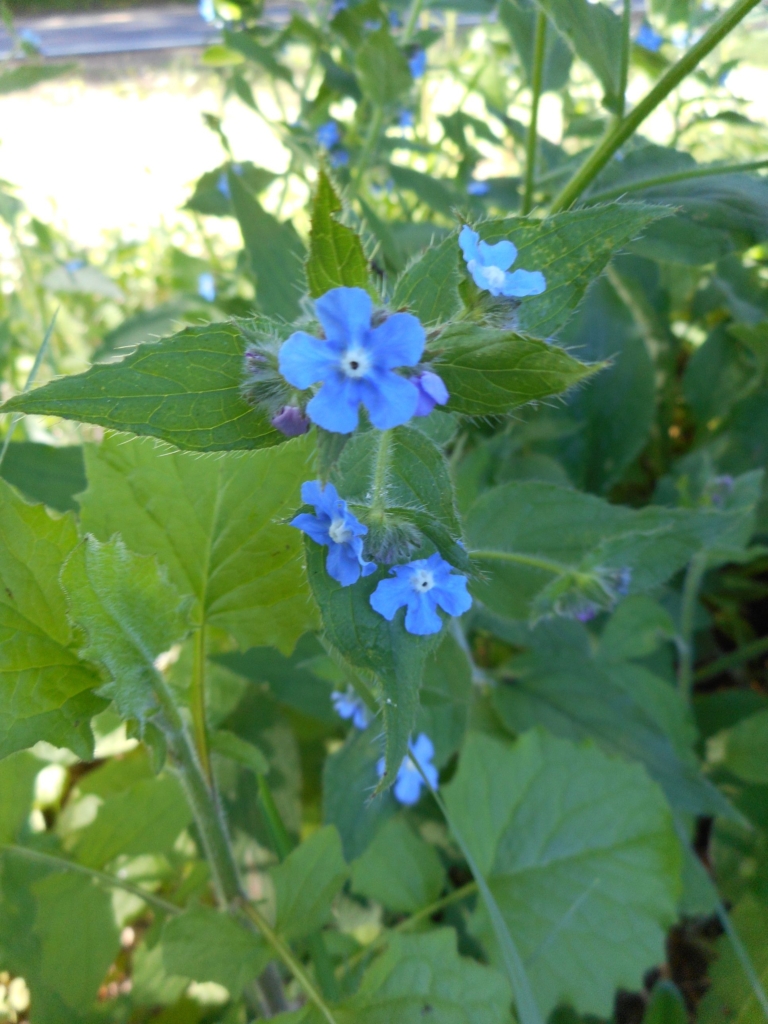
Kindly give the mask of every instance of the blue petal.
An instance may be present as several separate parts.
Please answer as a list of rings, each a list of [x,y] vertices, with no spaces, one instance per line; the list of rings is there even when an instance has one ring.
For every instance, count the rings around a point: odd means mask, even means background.
[[[487,268],[479,262],[475,261],[468,268],[474,281],[478,288],[488,291],[495,296],[501,295],[501,287],[491,282],[487,273]]]
[[[421,766],[424,769],[428,763],[432,761],[435,751],[434,744],[426,733],[420,733],[414,742],[409,744],[410,749],[415,759]]]
[[[309,504],[315,506],[316,510],[323,500],[323,488],[319,481],[305,481],[301,487],[301,496],[302,500],[305,504]]]
[[[302,531],[318,544],[325,545],[330,544],[330,539],[328,531],[329,524],[310,514],[306,513],[302,513],[294,518],[291,522],[290,525]]]
[[[367,409],[372,425],[380,430],[387,430],[408,422],[415,414],[419,399],[419,391],[415,384],[386,369],[361,381],[362,402]]]
[[[480,258],[483,264],[487,266],[494,266],[506,271],[514,262],[517,256],[517,248],[511,241],[503,240],[495,244],[491,245],[483,241],[479,243]]]
[[[360,537],[356,536],[348,545],[354,554],[362,571],[363,576],[371,575],[375,571],[377,567],[376,563],[364,561],[363,552],[363,543]],[[361,524],[357,523],[354,516],[350,516],[364,533],[367,533],[367,528]]]
[[[502,291],[505,296],[512,297],[521,297],[542,294],[546,289],[546,280],[543,274],[538,271],[517,270],[512,273],[506,275]]]
[[[291,335],[282,346],[279,352],[279,367],[281,375],[293,386],[303,390],[324,379],[338,361],[338,357],[325,342],[300,330]]]
[[[399,608],[408,603],[410,595],[414,593],[407,579],[402,577],[394,579],[387,579],[381,580],[369,599],[371,607],[389,621],[392,621]]]
[[[369,329],[372,311],[372,301],[367,292],[360,288],[340,287],[330,290],[315,301],[316,314],[329,340],[340,342],[346,345],[352,342],[361,342]]]
[[[349,586],[355,583],[360,578],[361,570],[359,562],[351,548],[346,544],[338,544],[331,542],[326,562],[326,570],[329,576],[344,586]]]
[[[327,516],[329,520],[346,516],[346,504],[339,496],[334,485],[328,482],[325,486],[321,487],[318,484],[318,492],[316,498],[313,503],[318,514]]]
[[[317,394],[308,403],[306,411],[311,420],[328,431],[346,434],[354,431],[358,424],[359,382],[341,379],[337,374],[328,378]]]
[[[369,346],[373,352],[376,365],[389,369],[402,366],[412,366],[417,364],[422,355],[425,343],[425,332],[419,320],[413,315],[406,313],[395,313],[371,332]]]
[[[405,629],[413,635],[429,635],[439,632],[442,628],[442,621],[436,610],[434,596],[434,590],[419,595],[411,589],[405,621]]]
[[[464,257],[465,261],[476,260],[479,258],[478,244],[479,240],[479,234],[471,229],[466,223],[460,231],[458,241]]]
[[[458,616],[469,610],[472,604],[472,599],[467,590],[467,578],[459,575],[450,575],[447,582],[442,585],[436,585],[431,592],[435,597],[437,604],[448,614],[452,616]]]
[[[424,783],[420,775],[416,772],[412,770],[401,770],[394,785],[393,790],[396,799],[402,804],[408,806],[412,806],[417,803],[421,795],[421,790]]]

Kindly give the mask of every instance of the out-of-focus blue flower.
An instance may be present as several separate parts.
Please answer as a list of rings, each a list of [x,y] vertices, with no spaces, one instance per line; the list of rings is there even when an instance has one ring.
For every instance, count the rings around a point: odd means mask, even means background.
[[[312,421],[328,431],[350,434],[357,426],[360,403],[365,407],[374,427],[383,430],[404,424],[414,415],[419,401],[419,390],[413,382],[393,372],[396,367],[417,365],[425,345],[425,332],[419,320],[411,314],[396,312],[375,328],[371,326],[372,302],[367,292],[360,288],[340,287],[329,291],[315,301],[316,314],[325,332],[325,341],[301,331],[292,334],[279,351],[279,368],[282,375],[293,387],[303,390],[322,381],[322,387],[307,405],[307,413]]]
[[[434,745],[426,734],[421,733],[415,741],[408,742],[410,753],[406,755],[401,764],[393,788],[394,796],[402,805],[413,806],[420,800],[422,788],[425,784],[424,779],[416,766],[417,761],[433,790],[438,788],[439,776],[438,771],[432,762],[434,755]],[[381,758],[376,766],[380,778],[385,773],[385,759]]]
[[[427,57],[425,49],[419,48],[412,53],[408,60],[409,67],[412,77],[416,80],[424,76],[427,65]]]
[[[472,599],[467,590],[467,577],[451,573],[452,566],[436,552],[427,559],[416,560],[405,565],[393,566],[389,571],[396,578],[381,580],[369,599],[372,608],[391,622],[400,607],[406,606],[405,627],[408,632],[417,635],[427,635],[439,632],[442,627],[442,621],[437,610],[438,606],[451,616],[461,615],[471,607]]]
[[[347,9],[348,5],[347,0],[333,0],[331,7],[331,17],[334,17],[343,10]]]
[[[641,26],[636,36],[635,40],[638,45],[652,52],[658,52],[664,41],[663,37],[654,31],[651,26],[644,22]]]
[[[391,28],[397,28],[402,25],[402,21],[397,11],[393,10],[390,10],[388,16],[389,23]]]
[[[470,196],[485,196],[490,190],[490,185],[484,181],[472,180],[468,183],[466,191]]]
[[[337,148],[330,151],[329,156],[329,162],[332,168],[336,169],[340,167],[347,166],[349,162],[349,154],[345,149]]]
[[[368,19],[363,22],[363,27],[366,31],[371,32],[378,30],[381,26],[381,20]]]
[[[211,302],[215,301],[216,297],[216,288],[214,276],[209,272],[203,272],[198,276],[197,287],[198,295],[206,301]]]
[[[419,391],[419,401],[414,416],[428,416],[437,404],[443,405],[449,400],[449,394],[443,380],[432,371],[425,370],[412,378]]]
[[[408,128],[413,126],[415,122],[415,117],[412,111],[406,109],[401,111],[398,117],[398,126],[403,129]]]
[[[319,145],[328,150],[330,150],[339,143],[341,139],[341,135],[338,124],[334,120],[330,120],[318,128],[315,133],[315,138]]]
[[[69,274],[73,274],[84,267],[86,266],[85,260],[79,258],[75,258],[65,262],[64,267]]]
[[[231,192],[226,171],[222,171],[218,179],[216,186],[217,191],[226,199],[231,199]]]
[[[19,41],[34,49],[40,53],[42,53],[42,37],[32,29],[24,28],[18,31],[18,37]]]
[[[459,243],[470,273],[478,288],[489,291],[493,296],[520,297],[540,294],[546,290],[546,281],[544,275],[538,271],[517,270],[512,273],[507,272],[517,257],[517,249],[511,241],[504,240],[492,245],[480,240],[478,233],[472,230],[468,225],[464,225],[459,235]]]
[[[287,437],[295,437],[307,433],[311,425],[309,420],[297,406],[287,405],[282,407],[279,411],[271,420],[271,425],[282,433]]]
[[[342,719],[351,720],[354,726],[361,731],[366,729],[369,723],[369,713],[365,704],[352,688],[348,687],[346,692],[333,691],[331,697],[334,708]]]
[[[346,501],[340,498],[334,486],[329,483],[323,488],[319,482],[311,481],[302,484],[301,495],[303,502],[314,506],[316,514],[302,513],[295,517],[290,524],[305,533],[314,541],[329,548],[326,564],[327,573],[344,587],[353,584],[362,576],[368,576],[376,570],[376,564],[364,560],[362,538],[369,531],[347,508]]]
[[[217,12],[215,7],[214,0],[199,0],[198,9],[201,17],[207,24],[213,24],[219,20]]]

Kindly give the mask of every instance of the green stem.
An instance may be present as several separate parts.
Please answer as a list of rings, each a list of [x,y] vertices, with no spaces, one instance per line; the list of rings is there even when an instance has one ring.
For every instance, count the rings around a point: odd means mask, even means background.
[[[377,144],[383,125],[384,109],[380,106],[374,104],[367,134],[364,141],[355,179],[356,188],[359,191],[363,176],[368,167]]]
[[[624,0],[622,11],[622,42],[617,101],[617,119],[619,123],[625,115],[626,95],[631,45],[631,0]]]
[[[707,567],[708,556],[705,549],[695,554],[689,563],[684,582],[680,620],[679,645],[678,685],[681,695],[686,702],[690,703],[693,677],[695,616],[699,592]]]
[[[0,850],[21,856],[56,869],[87,876],[109,888],[121,889],[138,897],[149,905],[162,912],[171,915],[177,915],[183,912],[181,908],[143,889],[139,886],[107,873],[50,854],[13,844],[1,844]]]
[[[693,682],[704,682],[724,672],[741,665],[758,657],[762,654],[768,652],[768,635],[746,644],[739,648],[719,658],[696,671],[693,676]]]
[[[736,0],[710,27],[693,47],[661,77],[657,83],[643,99],[622,121],[610,128],[602,140],[553,202],[551,208],[552,213],[569,208],[604,167],[613,155],[636,130],[639,126],[680,83],[751,10],[758,4],[761,0]]]
[[[48,327],[22,391],[22,393],[26,393],[34,382],[50,342],[59,310],[57,308]],[[16,425],[21,418],[21,414],[17,414],[11,417],[0,453],[0,467],[3,462],[9,446]]]
[[[206,628],[204,619],[194,638],[193,662],[190,692],[190,707],[192,715],[193,729],[196,747],[201,766],[210,786],[212,777],[207,735],[205,694],[206,648]]]
[[[768,167],[768,158],[754,161],[699,167],[688,170],[637,181],[630,182],[618,187],[600,192],[591,194],[587,199],[589,203],[606,201],[622,196],[628,192],[639,191],[677,182],[726,174],[752,171]]]
[[[414,34],[417,22],[424,5],[424,0],[411,0],[411,4],[408,13],[401,38],[401,41],[404,46],[409,44]]]
[[[386,512],[386,499],[387,479],[391,461],[392,441],[391,431],[385,430],[380,433],[373,474],[372,489],[371,511],[374,517],[384,519]]]
[[[547,16],[541,11],[537,15],[534,46],[534,57],[531,86],[532,93],[530,118],[526,146],[526,162],[525,187],[522,205],[522,214],[527,215],[532,208],[535,183],[535,172],[538,143],[537,125],[539,104],[541,95],[546,48]]]
[[[524,565],[546,571],[556,575],[560,575],[573,570],[568,566],[542,557],[513,552],[494,550],[476,549],[468,552],[469,557],[487,561],[498,561]]]

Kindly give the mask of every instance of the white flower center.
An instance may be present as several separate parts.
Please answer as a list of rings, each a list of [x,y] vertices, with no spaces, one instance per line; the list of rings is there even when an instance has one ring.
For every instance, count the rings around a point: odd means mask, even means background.
[[[434,576],[432,572],[426,569],[417,569],[412,575],[410,581],[410,586],[418,593],[425,593],[432,589],[435,585]]]
[[[499,289],[503,286],[505,278],[505,272],[498,267],[494,266],[485,266],[483,269],[483,273],[490,287]]]
[[[353,346],[346,350],[341,358],[340,365],[344,374],[351,378],[356,379],[362,378],[367,374],[371,367],[371,361],[369,353],[363,348],[358,346]]]
[[[336,518],[331,523],[329,530],[329,536],[334,543],[341,544],[346,543],[352,539],[352,533],[347,527],[343,518]]]

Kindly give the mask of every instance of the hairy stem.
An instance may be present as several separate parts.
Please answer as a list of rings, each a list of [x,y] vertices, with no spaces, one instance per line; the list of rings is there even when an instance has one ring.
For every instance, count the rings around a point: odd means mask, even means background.
[[[209,783],[212,781],[212,777],[207,735],[205,697],[206,643],[206,628],[204,620],[194,637],[193,664],[190,691],[190,706],[192,714],[193,728],[196,747],[201,766]]]
[[[383,126],[384,112],[382,106],[374,105],[372,111],[368,130],[363,145],[357,169],[355,180],[355,185],[358,192],[362,183],[363,176],[369,165],[372,157],[377,147]]]
[[[183,912],[181,908],[132,883],[111,874],[56,856],[13,844],[2,844],[0,850],[49,866],[57,870],[62,870],[87,876],[108,888],[120,889],[138,897],[150,906],[168,915],[177,915]]]
[[[707,566],[707,551],[700,551],[691,559],[686,572],[683,589],[680,623],[679,644],[678,687],[684,700],[690,703],[693,677],[695,616],[699,592]]]
[[[383,519],[386,513],[386,492],[387,478],[391,460],[392,436],[390,430],[380,432],[373,474],[372,487],[371,512],[375,517]]]
[[[533,195],[535,184],[535,174],[538,143],[538,134],[537,129],[539,104],[541,95],[546,48],[547,16],[541,11],[537,14],[534,48],[534,58],[531,85],[531,108],[526,147],[526,163],[525,186],[521,212],[525,215],[529,213],[533,204]]]
[[[523,565],[549,572],[556,575],[560,575],[573,570],[568,566],[542,557],[513,552],[494,550],[477,549],[468,552],[470,557],[486,561],[500,561]]]
[[[710,27],[693,47],[663,75],[652,89],[624,119],[610,128],[602,140],[555,199],[551,207],[552,213],[567,209],[572,205],[608,162],[613,155],[659,105],[695,68],[734,27],[758,4],[761,0],[737,0]]]
[[[700,178],[710,177],[733,173],[741,173],[760,169],[768,167],[768,159],[698,167],[687,170],[637,181],[630,182],[618,187],[597,193],[592,193],[587,200],[590,204],[610,200],[624,195],[629,192],[640,191],[668,184]]]

